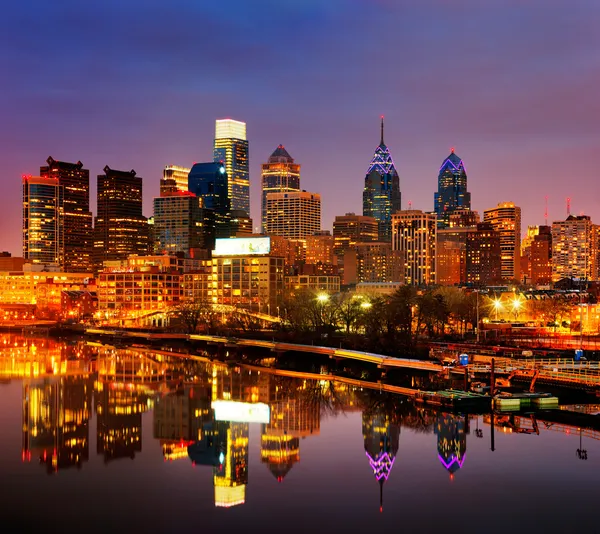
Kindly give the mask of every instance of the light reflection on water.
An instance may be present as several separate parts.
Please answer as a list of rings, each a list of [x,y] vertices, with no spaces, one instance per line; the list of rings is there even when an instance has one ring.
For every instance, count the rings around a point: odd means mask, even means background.
[[[416,406],[401,397],[330,381],[289,378],[208,361],[169,360],[157,354],[3,335],[0,339],[0,400],[2,501],[9,532],[56,522],[64,532],[126,530],[161,532],[212,525],[225,532],[260,524],[262,530],[299,532],[327,526],[335,531],[393,527],[429,533],[443,529],[479,532],[483,520],[489,533],[507,531],[503,509],[509,510],[515,533],[525,527],[554,532],[573,524],[572,509],[553,505],[557,499],[577,497],[577,518],[594,517],[593,504],[600,493],[596,475],[600,463],[599,424],[589,415],[586,429],[549,414],[505,414],[469,415],[438,412]],[[225,401],[235,421],[220,420],[213,401]]]

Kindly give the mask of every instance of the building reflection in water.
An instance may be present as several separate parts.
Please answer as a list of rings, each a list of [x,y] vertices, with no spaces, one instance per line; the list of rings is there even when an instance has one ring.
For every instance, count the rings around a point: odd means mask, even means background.
[[[400,426],[392,421],[388,413],[378,412],[371,414],[363,411],[362,420],[362,428],[365,452],[374,475],[380,486],[380,511],[383,511],[383,486],[389,477],[395,461],[399,445]]]
[[[442,465],[449,472],[451,480],[454,476],[454,473],[462,468],[465,460],[467,444],[467,434],[469,430],[468,420],[468,416],[456,415],[444,413],[438,415],[435,430],[437,437],[437,442],[438,458]]]
[[[48,473],[75,466],[79,469],[89,458],[89,420],[91,415],[92,395],[92,380],[82,375],[81,377],[62,377],[27,380],[23,382],[23,432],[22,459],[30,462],[33,456],[46,466]]]

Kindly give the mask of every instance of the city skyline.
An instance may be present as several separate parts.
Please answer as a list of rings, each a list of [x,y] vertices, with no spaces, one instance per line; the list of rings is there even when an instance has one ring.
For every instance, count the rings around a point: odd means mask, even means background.
[[[382,14],[378,39],[363,36],[362,22],[373,13],[371,2],[357,2],[340,11],[340,3],[289,3],[272,10],[265,4],[234,3],[227,20],[234,30],[222,56],[212,53],[216,45],[206,36],[190,30],[203,18],[216,19],[222,7],[179,5],[160,12],[151,6],[141,9],[133,2],[119,8],[117,18],[110,3],[91,13],[84,7],[10,6],[8,16],[15,22],[0,38],[11,52],[3,62],[11,84],[2,87],[3,143],[6,155],[3,177],[4,193],[0,203],[0,223],[4,229],[0,249],[21,255],[21,175],[35,175],[48,154],[62,161],[81,161],[92,175],[90,204],[95,215],[95,178],[105,165],[120,169],[135,168],[144,179],[144,216],[150,216],[165,164],[191,167],[194,162],[211,161],[215,119],[230,117],[247,123],[250,147],[251,213],[255,227],[260,225],[260,166],[279,143],[287,147],[302,165],[303,189],[320,194],[323,200],[323,229],[330,229],[335,216],[350,212],[360,214],[364,174],[378,136],[378,116],[386,116],[386,139],[401,178],[402,206],[431,212],[440,162],[453,146],[466,162],[473,209],[482,213],[502,202],[513,202],[522,208],[522,235],[529,224],[545,224],[545,200],[548,196],[548,224],[567,218],[566,197],[570,197],[572,215],[588,214],[594,223],[600,220],[600,207],[593,193],[596,145],[599,131],[594,53],[600,40],[594,29],[600,17],[600,5],[581,1],[579,10],[535,1],[526,6],[516,2],[482,6],[468,0],[451,4],[440,1],[417,7],[380,1],[376,7]],[[389,83],[372,83],[369,73],[376,54],[387,56]],[[177,39],[155,40],[166,21],[180,26]],[[118,48],[97,31],[97,24],[122,35]],[[19,23],[27,25],[33,37],[17,49]],[[439,84],[439,77],[458,76],[459,82]],[[277,19],[289,20],[282,40]],[[40,85],[38,79],[50,68],[54,72]],[[120,90],[109,89],[117,78]],[[72,38],[79,39],[79,47],[71,47]],[[559,159],[569,166],[551,163]]]

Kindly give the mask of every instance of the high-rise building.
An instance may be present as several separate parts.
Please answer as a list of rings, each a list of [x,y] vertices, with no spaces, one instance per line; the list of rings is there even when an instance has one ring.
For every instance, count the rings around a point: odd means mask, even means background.
[[[500,233],[501,261],[501,277],[505,281],[519,280],[520,276],[521,226],[521,208],[516,206],[513,202],[502,202],[495,208],[484,210],[484,222],[488,222]]]
[[[536,285],[544,285],[551,283],[552,273],[552,266],[551,262],[552,254],[552,232],[550,226],[528,226],[526,235],[523,239],[521,245],[521,280],[525,283]]]
[[[306,263],[314,265],[319,264],[334,265],[334,238],[329,231],[320,231],[311,236],[306,236]]]
[[[466,283],[480,287],[499,284],[502,280],[501,273],[501,256],[500,233],[495,229],[491,223],[484,222],[478,223],[476,227],[468,229],[466,240]]]
[[[93,238],[92,219],[89,200],[89,170],[83,168],[82,162],[73,163],[61,162],[49,157],[47,161],[48,165],[40,167],[40,176],[46,178],[55,178],[62,189],[62,199],[59,204],[60,216],[61,221],[59,227],[59,264],[65,272],[90,272],[92,265]]]
[[[208,163],[195,163],[189,174],[188,185],[189,191],[193,193],[201,199],[201,206],[213,210],[215,214],[215,236],[224,238],[230,236],[229,220],[230,206],[230,200],[228,196],[228,177],[225,165],[218,162],[212,162]]]
[[[392,215],[392,246],[394,250],[403,252],[405,264],[405,283],[412,285],[431,284],[435,282],[436,215],[433,213],[425,213],[420,210],[403,210]]]
[[[248,237],[253,235],[253,221],[245,211],[241,210],[232,210],[229,215],[230,237]]]
[[[61,235],[62,211],[60,207],[62,203],[62,193],[63,189],[56,178],[44,177],[22,176],[23,184],[23,257],[34,263],[54,264],[59,265],[61,258]]]
[[[446,228],[438,228],[437,233],[436,256],[436,283],[443,286],[459,285],[466,282],[466,254],[467,236],[470,230],[470,227],[450,227]]]
[[[440,168],[438,176],[438,190],[434,195],[434,207],[438,220],[438,228],[444,228],[450,225],[449,217],[455,211],[461,209],[470,209],[471,201],[471,196],[467,189],[467,175],[465,170],[463,161],[457,156],[452,148],[451,153],[444,161]]]
[[[320,194],[301,191],[282,193],[268,193],[266,199],[267,212],[266,217],[266,233],[272,235],[278,235],[293,239],[303,239],[318,232],[321,228],[321,199]]]
[[[468,416],[447,414],[443,414],[438,416],[434,431],[437,436],[437,440],[438,458],[443,467],[447,470],[452,479],[457,470],[462,468],[465,460],[467,444],[466,435],[468,431]]]
[[[404,253],[400,251],[393,251],[391,243],[374,242],[356,243],[352,248],[347,250],[344,255],[343,272],[343,284],[366,283],[380,283],[403,282],[405,277],[404,266]]]
[[[122,171],[111,169],[108,165],[103,169],[105,174],[97,176],[97,215],[95,219],[94,261],[97,269],[101,269],[104,261],[111,260],[122,260],[133,254],[142,256],[148,254],[148,227],[147,220],[142,213],[142,178],[137,176],[135,171]]]
[[[368,216],[355,215],[354,213],[347,213],[342,216],[336,216],[333,225],[333,235],[335,244],[334,251],[337,256],[342,257],[346,251],[352,248],[358,243],[376,242],[378,239],[378,223],[375,218]]]
[[[216,120],[213,158],[215,162],[222,162],[225,166],[228,179],[228,197],[230,201],[230,210],[242,210],[250,215],[250,201],[249,158],[248,143],[246,133],[246,123],[230,119]]]
[[[590,280],[596,280],[598,276],[597,270],[598,266],[598,226],[592,223],[590,216],[583,215],[577,216],[569,215],[565,221],[556,221],[552,223],[552,281],[556,282],[564,278],[580,278]]]
[[[188,192],[188,176],[191,169],[190,168],[173,165],[167,165],[163,170],[163,175],[160,182],[160,195],[167,194],[171,194],[177,192]]]
[[[390,242],[392,237],[392,214],[401,209],[401,197],[399,181],[399,176],[388,148],[384,143],[384,125],[382,116],[381,123],[381,139],[368,168],[365,178],[365,183],[363,193],[363,215],[375,218],[379,224],[379,241]]]
[[[198,249],[209,250],[214,249],[215,233],[215,216],[213,210],[202,207],[201,199],[194,194],[189,192],[165,193],[154,199],[154,252],[158,254],[166,253],[172,255],[183,253],[193,257]]]
[[[283,145],[279,145],[273,153],[272,153],[267,162],[262,165],[262,191],[261,214],[262,229],[266,232],[266,218],[267,214],[266,199],[268,193],[280,193],[294,191],[300,191],[300,164],[294,163],[294,159],[289,154]]]
[[[449,227],[453,228],[460,227],[469,227],[474,226],[480,222],[480,217],[478,211],[473,211],[469,209],[464,209],[455,209],[449,216]]]

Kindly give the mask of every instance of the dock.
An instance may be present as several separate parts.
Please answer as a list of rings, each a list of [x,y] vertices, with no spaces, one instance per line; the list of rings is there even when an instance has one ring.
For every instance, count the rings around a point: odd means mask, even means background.
[[[428,405],[439,406],[454,409],[484,411],[491,409],[492,399],[490,396],[476,393],[457,390],[445,390],[436,392],[424,391],[416,391],[413,395],[415,402],[422,403]]]

